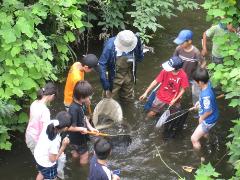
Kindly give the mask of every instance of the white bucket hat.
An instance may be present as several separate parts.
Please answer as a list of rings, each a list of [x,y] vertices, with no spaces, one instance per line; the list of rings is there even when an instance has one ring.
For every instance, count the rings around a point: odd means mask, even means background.
[[[114,42],[115,47],[119,50],[123,52],[127,53],[131,51],[136,47],[137,43],[137,38],[136,36],[132,31],[128,30],[124,30],[120,32],[119,32]]]

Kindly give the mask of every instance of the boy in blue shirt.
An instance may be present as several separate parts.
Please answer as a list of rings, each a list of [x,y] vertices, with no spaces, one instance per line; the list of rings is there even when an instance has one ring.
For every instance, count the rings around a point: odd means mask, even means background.
[[[202,68],[199,68],[194,72],[193,77],[194,81],[197,83],[201,90],[199,98],[199,102],[196,103],[195,107],[199,109],[199,124],[197,128],[195,130],[191,137],[192,144],[194,149],[199,150],[201,149],[200,138],[204,136],[205,137],[207,137],[210,129],[215,125],[219,115],[219,113],[218,109],[214,92],[209,81],[209,75],[207,70]]]
[[[89,180],[120,180],[119,176],[115,175],[107,166],[107,159],[111,152],[112,147],[110,143],[105,139],[103,138],[98,138],[94,145],[94,151],[95,153],[91,160],[90,165],[90,169]]]

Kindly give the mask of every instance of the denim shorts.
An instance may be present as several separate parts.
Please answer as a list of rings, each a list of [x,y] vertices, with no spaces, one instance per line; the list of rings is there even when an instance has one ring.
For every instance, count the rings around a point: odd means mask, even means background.
[[[37,163],[37,168],[40,173],[41,171],[41,173],[44,177],[44,179],[50,179],[48,180],[56,179],[57,177],[57,165],[58,167],[57,162],[56,164],[50,167],[44,167],[38,164]]]
[[[209,124],[204,121],[200,124],[202,128],[202,129],[205,133],[209,133],[210,130],[216,123]]]

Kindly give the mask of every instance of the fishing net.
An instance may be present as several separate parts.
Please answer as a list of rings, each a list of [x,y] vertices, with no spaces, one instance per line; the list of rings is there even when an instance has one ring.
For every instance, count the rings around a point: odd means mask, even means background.
[[[103,129],[107,128],[111,126],[115,123],[120,122],[123,120],[123,115],[121,107],[118,102],[111,98],[105,98],[101,100],[96,106],[93,113],[93,122],[94,126],[98,129]]]
[[[111,135],[106,137],[111,143],[113,147],[113,152],[125,152],[122,150],[126,150],[132,140],[131,141],[131,136],[129,133],[129,129],[128,125],[123,122],[123,114],[122,109],[118,102],[111,98],[104,98],[97,104],[94,110],[93,115],[93,123],[95,127],[105,133],[107,133]],[[99,137],[94,137],[97,138]]]
[[[169,109],[165,111],[160,117],[156,125],[156,128],[161,128],[170,116],[170,110]]]
[[[178,133],[180,133],[183,127],[184,123],[185,123],[189,113],[189,111],[187,108],[186,110],[178,111],[180,112],[173,113],[168,117],[164,124],[164,130],[163,132],[164,138],[171,138],[175,137]]]

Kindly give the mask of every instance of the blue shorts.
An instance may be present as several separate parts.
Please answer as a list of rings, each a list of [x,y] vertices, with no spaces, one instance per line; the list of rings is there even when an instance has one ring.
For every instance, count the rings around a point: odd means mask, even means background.
[[[41,173],[44,177],[44,179],[51,179],[49,180],[54,179],[58,178],[57,177],[57,162],[56,164],[50,167],[44,167],[38,164],[37,163],[37,168],[40,173],[41,171]]]
[[[204,121],[200,124],[202,128],[202,129],[205,133],[209,133],[210,130],[216,123],[209,124]]]

